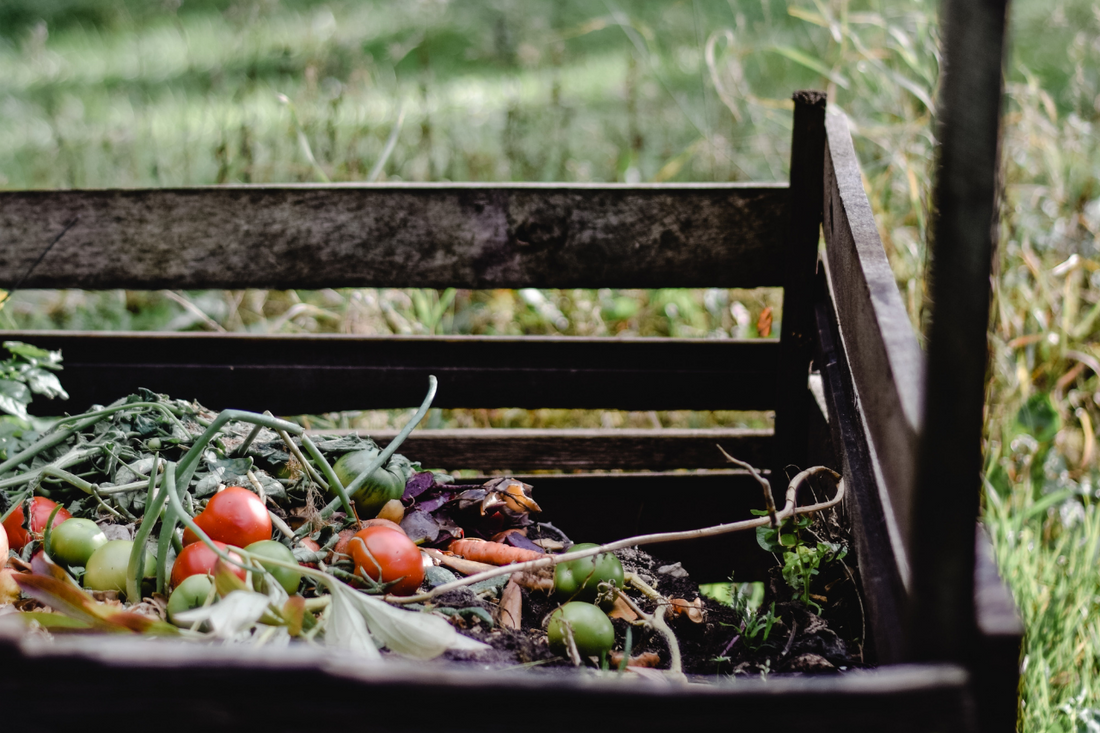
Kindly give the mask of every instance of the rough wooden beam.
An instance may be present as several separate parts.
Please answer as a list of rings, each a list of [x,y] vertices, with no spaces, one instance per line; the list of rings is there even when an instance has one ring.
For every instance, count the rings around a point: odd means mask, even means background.
[[[359,184],[206,187],[171,189],[0,192],[0,287],[105,289],[216,288],[322,288],[348,286],[462,288],[556,287],[756,287],[782,284],[781,242],[787,207],[785,185],[702,184],[623,185],[601,184]],[[44,249],[68,226],[68,231],[35,267]]]
[[[913,587],[912,634],[914,659],[970,660],[977,636],[974,609],[974,526],[979,509],[983,463],[982,448],[992,252],[999,221],[997,207],[1002,76],[1007,0],[946,0],[940,13],[944,30],[944,75],[937,114],[939,157],[933,200],[934,214],[931,273],[932,322],[928,330],[927,388],[923,405],[926,429],[921,434],[916,500],[913,510]]]
[[[808,417],[811,399],[807,384],[812,356],[814,333],[813,299],[818,246],[822,219],[822,170],[825,146],[825,119],[826,94],[819,91],[799,91],[794,94],[794,112],[790,180],[790,216],[787,224],[784,254],[784,294],[782,318],[780,367],[777,374],[776,453],[773,466],[774,490],[778,499],[785,491],[787,478],[807,467]],[[796,467],[791,474],[785,470],[789,464]]]
[[[767,410],[772,408],[778,341],[769,340],[549,337],[363,337],[331,334],[287,336],[197,333],[12,331],[4,337],[63,351],[65,370],[61,376],[72,398],[69,402],[39,400],[31,405],[36,414],[82,411],[94,403],[105,404],[142,387],[183,399],[195,399],[212,408],[268,409],[277,414],[313,414],[341,410],[405,408],[421,403],[431,374],[440,380],[435,406],[446,408],[494,408],[501,407],[648,410]]]
[[[824,220],[827,272],[843,345],[867,430],[871,453],[868,468],[880,473],[889,531],[894,548],[904,570],[910,532],[911,510],[923,381],[923,358],[878,232],[863,186],[858,162],[844,115],[831,113],[826,119],[828,147],[825,162],[825,197]]]

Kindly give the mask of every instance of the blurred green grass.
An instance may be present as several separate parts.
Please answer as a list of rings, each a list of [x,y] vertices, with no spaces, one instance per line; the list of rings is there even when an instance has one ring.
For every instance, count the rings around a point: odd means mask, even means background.
[[[936,5],[928,0],[760,2],[457,2],[414,0],[405,3],[212,0],[154,3],[125,0],[4,0],[0,10],[0,186],[14,189],[342,180],[449,180],[680,181],[785,180],[789,150],[791,90],[819,86],[849,115],[880,234],[918,333],[927,311],[923,284],[938,63]],[[1100,417],[1100,264],[1100,149],[1100,12],[1087,0],[1016,0],[1006,92],[1004,198],[990,343],[984,518],[1027,625],[1021,705],[1021,730],[1095,730],[1100,724],[1100,656],[1096,426]],[[21,292],[0,313],[0,328],[224,329],[268,332],[637,334],[724,338],[753,336],[765,307],[781,323],[779,291],[429,291],[349,289],[313,292]],[[768,415],[566,413],[505,411],[433,414],[434,424],[516,426],[579,423],[610,425],[767,424]],[[393,414],[314,416],[321,423],[381,428]]]

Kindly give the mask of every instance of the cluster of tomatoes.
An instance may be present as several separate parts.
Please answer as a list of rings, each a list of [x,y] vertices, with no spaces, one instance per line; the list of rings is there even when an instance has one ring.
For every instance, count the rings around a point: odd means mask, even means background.
[[[126,592],[128,568],[133,548],[131,540],[109,540],[100,527],[92,520],[72,517],[69,512],[46,497],[36,497],[29,502],[29,520],[22,505],[15,508],[0,527],[0,560],[7,561],[9,548],[20,553],[28,543],[38,540],[53,561],[70,568],[83,567],[83,586],[90,590]],[[193,521],[224,554],[240,564],[224,564],[244,582],[247,578],[243,557],[233,550],[241,548],[252,557],[291,595],[298,593],[303,575],[292,568],[298,565],[289,546],[272,538],[273,522],[262,500],[248,488],[229,486],[215,494]],[[605,612],[609,599],[599,595],[600,584],[623,585],[624,573],[620,561],[610,553],[560,563],[555,567],[554,591],[564,602],[549,618],[548,637],[551,648],[568,655],[571,647],[584,656],[602,656],[613,647],[614,630]],[[421,552],[397,524],[375,519],[372,524],[345,538],[334,550],[354,560],[355,574],[385,585],[388,593],[403,595],[415,594],[425,578]],[[172,621],[177,614],[203,605],[215,598],[213,577],[224,560],[190,529],[184,529],[181,550],[171,565],[167,614]],[[145,552],[144,577],[155,576],[156,563],[151,553]],[[571,551],[595,547],[584,544],[572,546]],[[253,573],[258,588],[259,574]]]
[[[7,563],[9,548],[18,552],[35,539],[44,543],[51,560],[69,567],[84,567],[83,584],[89,590],[115,591],[125,594],[132,543],[128,540],[110,540],[94,521],[75,517],[47,497],[35,497],[29,504],[29,522],[22,504],[13,510],[0,528],[0,565]],[[233,548],[243,548],[247,554],[274,562],[258,562],[290,595],[299,591],[302,574],[287,566],[298,565],[290,548],[272,537],[272,521],[262,500],[249,489],[230,485],[214,495],[193,522],[230,558],[245,564]],[[357,532],[347,544],[347,551],[355,562],[355,573],[386,585],[389,593],[405,595],[415,593],[425,578],[419,548],[398,528],[371,526]],[[174,614],[202,605],[211,596],[212,578],[220,561],[219,555],[188,528],[183,534],[182,548],[171,567],[168,613],[170,620]],[[144,577],[153,577],[157,565],[151,553],[146,552]],[[247,572],[241,566],[227,564],[228,569],[244,581]]]

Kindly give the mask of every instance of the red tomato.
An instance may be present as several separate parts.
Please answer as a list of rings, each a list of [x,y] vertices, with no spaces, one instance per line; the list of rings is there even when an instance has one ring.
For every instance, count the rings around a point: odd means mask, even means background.
[[[263,503],[257,495],[246,488],[231,486],[216,494],[209,501],[204,511],[194,518],[195,523],[209,535],[211,539],[239,547],[244,547],[258,541],[271,539],[272,529],[271,520]],[[185,529],[183,537],[183,545],[189,545],[199,540],[194,533]]]
[[[196,542],[185,547],[177,557],[171,571],[171,587],[177,587],[185,578],[195,575],[213,574],[216,564],[219,559],[218,555],[203,542]],[[232,571],[243,580],[246,578],[246,570],[231,564]],[[227,544],[215,541],[216,545],[223,550],[229,549]],[[240,561],[241,557],[235,553],[229,552],[230,558]]]
[[[3,523],[11,549],[19,551],[32,540],[32,535],[23,529],[24,517],[23,505],[21,503]],[[35,497],[32,502],[31,511],[31,531],[35,537],[40,539],[50,515],[57,503],[43,497]],[[50,528],[55,527],[72,516],[70,512],[62,507],[58,512]]]
[[[410,595],[416,592],[425,577],[419,548],[404,534],[384,526],[372,526],[359,531],[348,544],[348,550],[355,562],[355,571],[357,575],[363,574],[377,581],[386,582],[397,581],[388,591],[396,595]]]

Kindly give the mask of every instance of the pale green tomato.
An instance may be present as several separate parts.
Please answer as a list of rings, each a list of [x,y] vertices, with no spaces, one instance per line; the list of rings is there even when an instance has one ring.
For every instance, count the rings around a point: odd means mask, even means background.
[[[93,553],[108,542],[106,535],[92,520],[81,518],[70,518],[51,530],[51,545],[47,553],[55,560],[70,566],[85,566]]]
[[[556,594],[566,599],[593,602],[597,599],[600,582],[606,582],[622,589],[624,584],[624,572],[621,562],[613,553],[602,553],[597,555],[560,563],[555,567],[554,586]],[[566,553],[598,547],[591,543],[582,543],[571,546]],[[614,600],[613,596],[605,599],[600,605],[606,608],[610,608]]]
[[[201,607],[209,596],[210,591],[214,585],[209,575],[193,575],[184,579],[172,593],[167,604],[167,612],[169,620],[176,625],[185,626],[190,625],[175,621],[175,615],[195,608]]]
[[[547,630],[549,645],[552,650],[560,654],[568,654],[566,631],[567,626],[571,632],[579,654],[583,657],[595,656],[601,657],[613,648],[615,639],[614,628],[608,616],[598,607],[592,604],[578,601],[574,601],[565,604],[554,611],[550,617]]]
[[[249,545],[244,549],[249,553],[291,564],[298,564],[291,550],[276,540],[263,540]],[[291,595],[296,594],[303,574],[293,570],[261,561],[260,565],[271,574],[280,585]],[[255,572],[253,576],[253,583],[258,587],[262,574]]]
[[[84,587],[90,590],[115,590],[125,594],[128,564],[133,543],[128,540],[111,540],[92,553],[85,568]],[[155,560],[152,553],[145,551],[145,564],[143,576],[147,578],[155,576],[156,570]]]

